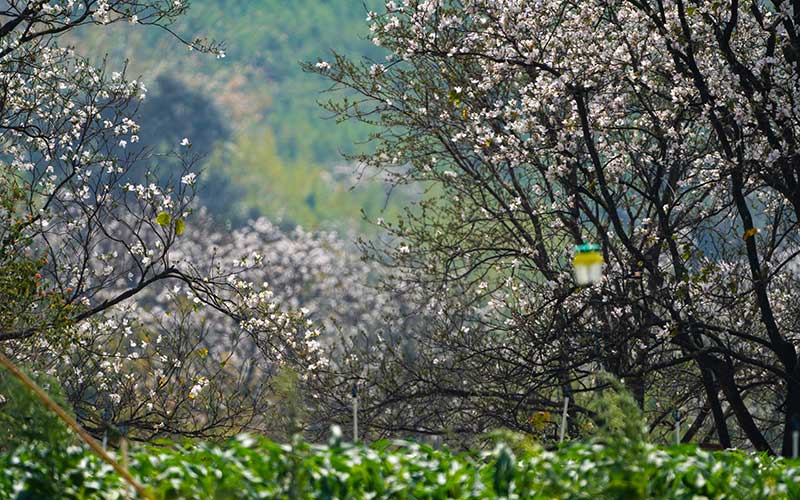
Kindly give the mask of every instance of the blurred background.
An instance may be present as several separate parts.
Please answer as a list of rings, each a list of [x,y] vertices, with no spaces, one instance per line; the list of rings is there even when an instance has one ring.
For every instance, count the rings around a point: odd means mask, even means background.
[[[368,151],[366,127],[354,121],[338,124],[317,105],[329,83],[314,75],[303,73],[298,63],[331,57],[331,47],[348,56],[382,59],[381,50],[367,41],[367,12],[381,2],[340,0],[203,0],[193,2],[190,11],[171,28],[187,40],[197,35],[224,42],[226,57],[221,59],[193,53],[160,28],[140,29],[120,23],[103,30],[83,29],[70,32],[66,41],[98,64],[98,54],[107,54],[110,69],[115,70],[127,61],[127,74],[130,79],[143,75],[149,94],[140,110],[141,140],[137,146],[172,151],[184,137],[189,137],[194,151],[203,156],[198,202],[207,208],[215,220],[236,227],[262,214],[284,229],[294,228],[335,230],[343,234],[373,234],[374,228],[363,220],[362,210],[371,217],[390,216],[410,193],[390,190],[379,178],[360,174],[356,165],[346,160],[343,155]]]

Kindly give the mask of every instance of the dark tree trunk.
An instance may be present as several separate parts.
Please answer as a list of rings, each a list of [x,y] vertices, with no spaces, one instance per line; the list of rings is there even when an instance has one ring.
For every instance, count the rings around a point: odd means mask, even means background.
[[[716,431],[720,445],[724,448],[731,448],[732,446],[728,427],[719,397],[719,387],[715,379],[714,373],[708,369],[701,369],[703,382],[707,395],[707,400],[713,416]]]
[[[787,398],[785,403],[784,426],[782,449],[781,454],[786,457],[791,457],[793,452],[792,434],[796,425],[800,424],[800,370],[797,367],[788,378],[787,383]]]
[[[741,428],[756,450],[766,452],[771,455],[775,455],[774,451],[756,424],[742,397],[739,389],[735,382],[733,370],[731,366],[727,363],[714,360],[717,369],[715,370],[721,389],[732,409]]]
[[[644,376],[638,374],[631,376],[625,377],[625,384],[640,408],[644,408],[644,404],[646,389]]]
[[[689,427],[686,432],[681,439],[681,443],[689,443],[694,437],[701,428],[709,412],[708,408],[702,408],[698,415]]]

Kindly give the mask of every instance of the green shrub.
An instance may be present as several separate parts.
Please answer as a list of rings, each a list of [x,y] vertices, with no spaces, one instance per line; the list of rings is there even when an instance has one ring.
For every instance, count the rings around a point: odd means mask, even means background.
[[[646,438],[646,429],[645,420],[640,408],[630,393],[618,379],[605,372],[598,373],[599,389],[586,394],[587,400],[585,406],[592,414],[591,420],[592,426],[595,430],[595,436],[605,439],[624,439],[634,443],[644,442]]]
[[[696,498],[766,499],[800,498],[800,463],[738,452],[709,453],[690,446],[663,448],[641,442],[632,451],[625,439],[574,443],[552,452],[533,447],[518,457],[504,444],[489,453],[457,454],[413,442],[382,441],[366,446],[342,443],[339,437],[323,447],[298,440],[283,445],[242,435],[224,445],[201,443],[170,447],[144,447],[133,449],[130,459],[131,471],[161,499],[301,498],[339,499],[350,498],[441,499],[492,498],[577,499]],[[124,490],[118,477],[90,453],[77,446],[61,449],[34,444],[0,455],[0,498],[120,498]]]
[[[0,451],[7,451],[32,442],[42,443],[49,446],[65,446],[72,442],[73,435],[58,417],[41,403],[32,392],[8,372],[0,368]],[[63,389],[55,378],[39,373],[27,373],[36,382],[58,403],[64,408],[69,408]]]

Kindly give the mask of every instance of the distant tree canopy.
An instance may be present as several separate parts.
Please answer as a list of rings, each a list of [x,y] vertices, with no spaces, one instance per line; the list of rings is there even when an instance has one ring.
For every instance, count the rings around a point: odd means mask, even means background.
[[[121,25],[105,30],[84,30],[70,33],[69,38],[84,55],[98,58],[107,53],[114,62],[130,61],[132,73],[152,77],[159,73],[190,82],[194,89],[199,89],[223,107],[235,129],[254,127],[259,130],[269,129],[275,137],[279,156],[288,162],[303,161],[326,165],[338,161],[339,151],[356,152],[361,148],[356,142],[365,138],[365,127],[355,123],[334,127],[332,121],[321,119],[328,114],[318,108],[315,97],[327,85],[324,80],[303,75],[298,63],[333,47],[357,57],[364,55],[380,58],[383,51],[363,39],[368,32],[364,20],[369,9],[381,5],[381,1],[319,0],[297,0],[289,4],[280,0],[213,0],[193,3],[185,15],[176,19],[173,27],[177,32],[189,34],[201,33],[225,41],[226,55],[225,60],[201,59],[184,53],[179,43],[155,30],[144,31]],[[167,60],[163,56],[166,52],[172,55]]]
[[[237,207],[248,209],[250,214],[266,214],[287,229],[297,226],[313,229],[336,229],[343,233],[353,232],[362,226],[362,210],[374,217],[382,213],[397,213],[396,198],[411,199],[414,193],[409,190],[396,194],[390,200],[390,186],[380,179],[368,178],[362,182],[354,173],[355,166],[345,162],[337,166],[324,167],[303,161],[288,162],[279,156],[276,140],[270,132],[239,134],[224,147],[216,149],[205,164],[208,169],[200,185],[200,199],[211,208],[220,203],[229,203],[227,210]],[[217,180],[229,178],[231,183],[220,185]],[[248,213],[237,216],[240,220]],[[222,191],[227,186],[231,191]]]
[[[122,24],[103,30],[74,30],[66,38],[79,52],[95,61],[108,53],[110,61],[121,64],[127,60],[132,74],[143,73],[149,96],[140,109],[141,145],[176,144],[184,137],[191,139],[193,153],[213,156],[197,165],[205,172],[198,181],[198,199],[216,218],[240,227],[249,217],[267,216],[289,227],[336,229],[342,232],[374,232],[374,228],[362,221],[361,208],[376,218],[387,204],[390,212],[416,194],[396,189],[387,201],[387,185],[368,176],[360,180],[352,175],[353,165],[344,163],[340,153],[362,152],[368,129],[359,123],[336,124],[329,114],[317,107],[317,98],[328,82],[302,73],[298,63],[334,46],[354,56],[382,57],[383,50],[362,39],[368,31],[364,21],[369,8],[381,2],[354,2],[346,0],[304,0],[288,3],[276,1],[195,2],[186,14],[175,20],[173,30],[179,33],[206,33],[225,41],[226,57],[221,59],[191,57],[173,38],[162,36],[158,30],[141,30]]]
[[[157,166],[141,163],[129,170],[129,176],[142,182],[147,173],[155,169],[167,181],[170,172],[177,169],[174,159],[164,155],[171,151],[185,139],[190,142],[193,154],[200,159],[198,167],[203,170],[208,165],[207,161],[213,152],[225,147],[225,142],[231,140],[232,136],[229,119],[216,103],[199,89],[190,86],[169,73],[163,73],[156,77],[153,87],[148,92],[148,97],[138,109],[137,120],[140,127],[139,141],[135,144],[125,146],[128,150],[145,151],[162,155]],[[258,216],[259,212],[247,213],[241,202],[245,194],[243,183],[231,178],[231,172],[218,168],[205,171],[199,175],[197,186],[197,201],[220,221],[228,221],[236,225],[242,225],[248,215]]]
[[[616,1],[410,1],[388,3],[381,13],[370,13],[372,41],[393,53],[389,60],[354,61],[340,55],[305,66],[356,97],[331,101],[328,110],[375,126],[375,153],[361,158],[398,182],[421,181],[438,184],[445,196],[424,201],[419,211],[388,227],[396,238],[391,245],[372,244],[367,249],[397,268],[397,286],[424,289],[421,304],[434,318],[413,335],[414,358],[392,343],[362,353],[361,371],[347,375],[368,385],[365,422],[377,433],[399,431],[467,437],[498,425],[555,436],[552,420],[537,431],[531,427],[535,414],[558,410],[565,385],[574,392],[570,433],[578,433],[602,369],[624,380],[645,411],[653,430],[670,427],[673,409],[690,419],[685,440],[713,441],[787,455],[791,450],[791,430],[800,417],[800,302],[797,298],[800,201],[800,57],[798,5],[788,2]],[[571,248],[582,242],[601,243],[606,267],[601,284],[576,288],[571,277]]]
[[[171,150],[185,138],[189,138],[196,152],[203,155],[209,155],[219,143],[231,139],[231,130],[228,121],[215,102],[198,89],[192,88],[185,83],[168,74],[161,74],[155,80],[154,88],[149,90],[148,97],[141,106],[139,124],[141,128],[140,142],[160,150]]]

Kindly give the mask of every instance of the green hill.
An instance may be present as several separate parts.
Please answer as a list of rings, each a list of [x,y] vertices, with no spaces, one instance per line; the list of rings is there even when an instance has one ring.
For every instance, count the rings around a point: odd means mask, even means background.
[[[310,227],[365,230],[359,217],[362,207],[374,216],[386,203],[385,187],[376,181],[362,181],[355,187],[341,154],[357,152],[368,131],[356,123],[335,124],[316,103],[327,84],[317,76],[303,73],[298,62],[328,57],[332,48],[350,55],[381,59],[381,51],[365,40],[367,7],[376,7],[378,2],[354,2],[350,0],[298,0],[290,2],[274,0],[210,0],[193,2],[188,14],[172,28],[186,39],[202,36],[225,41],[226,55],[224,59],[193,53],[161,29],[120,24],[109,30],[84,29],[66,41],[95,60],[108,53],[110,64],[117,67],[128,61],[129,76],[141,75],[151,89],[149,100],[159,104],[143,107],[142,128],[150,127],[163,146],[171,146],[187,135],[199,149],[208,154],[206,179],[213,179],[213,186],[204,187],[205,191],[221,185],[227,186],[224,194],[212,193],[217,200],[223,196],[238,200],[226,200],[224,217],[235,218],[257,213]]]

